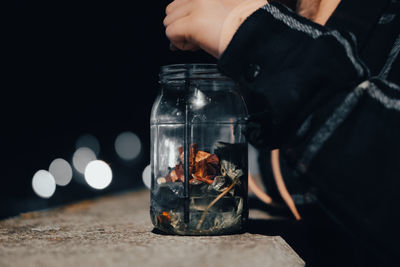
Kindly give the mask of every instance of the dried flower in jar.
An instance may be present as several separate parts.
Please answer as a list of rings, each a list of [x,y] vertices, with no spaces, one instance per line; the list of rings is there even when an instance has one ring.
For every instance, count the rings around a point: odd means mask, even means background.
[[[212,184],[214,177],[220,174],[219,159],[217,155],[206,152],[207,151],[198,150],[198,146],[195,142],[189,146],[189,173],[190,177],[192,177],[189,181],[190,184],[196,184],[203,183]],[[178,147],[180,162],[165,178],[167,182],[184,182],[184,173],[183,168],[184,154],[183,147]]]

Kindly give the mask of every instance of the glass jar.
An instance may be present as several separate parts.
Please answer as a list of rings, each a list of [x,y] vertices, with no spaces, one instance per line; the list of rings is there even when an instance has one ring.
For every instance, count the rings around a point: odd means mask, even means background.
[[[243,133],[247,111],[243,98],[234,82],[218,72],[215,64],[181,64],[162,66],[160,74],[161,91],[154,103],[151,114],[151,200],[150,215],[155,228],[167,233],[183,235],[212,235],[238,232],[243,230],[248,219],[247,182],[248,171],[247,156],[247,143]]]

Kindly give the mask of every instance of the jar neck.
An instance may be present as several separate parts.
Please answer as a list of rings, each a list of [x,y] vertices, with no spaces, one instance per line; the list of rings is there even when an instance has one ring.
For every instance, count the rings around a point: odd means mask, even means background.
[[[161,67],[159,78],[160,78],[160,82],[163,88],[178,89],[183,89],[195,86],[200,86],[208,89],[209,90],[221,90],[228,89],[232,90],[236,85],[234,81],[227,77],[221,74],[218,70],[216,64],[177,64],[173,65],[168,65]]]

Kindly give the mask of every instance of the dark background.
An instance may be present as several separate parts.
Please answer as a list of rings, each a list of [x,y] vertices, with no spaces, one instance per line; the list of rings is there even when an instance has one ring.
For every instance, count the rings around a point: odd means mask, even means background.
[[[1,143],[0,218],[17,215],[22,212],[50,207],[100,195],[134,189],[142,186],[142,171],[150,162],[149,149],[150,140],[149,121],[152,104],[159,90],[158,75],[160,66],[173,63],[216,62],[213,58],[202,52],[190,53],[169,51],[169,42],[165,35],[163,23],[165,8],[170,1],[79,1],[14,1],[14,5],[7,12],[5,31],[2,35],[3,57],[1,120]],[[110,164],[113,171],[113,180],[110,186],[103,190],[95,190],[73,178],[70,184],[64,187],[57,186],[55,194],[49,199],[42,199],[33,192],[31,183],[34,173],[41,168],[47,170],[52,160],[61,157],[71,162],[77,139],[84,134],[94,135],[100,142],[101,151],[98,157]],[[127,162],[120,159],[114,149],[114,141],[117,135],[124,131],[131,131],[139,137],[142,143],[142,152],[137,159]]]
[[[169,50],[169,42],[165,35],[163,21],[165,8],[170,1],[129,1],[125,2],[107,1],[39,1],[13,1],[13,7],[3,10],[7,13],[2,34],[2,67],[0,114],[1,143],[0,152],[0,219],[17,215],[23,212],[52,207],[84,199],[142,188],[142,170],[149,164],[150,130],[149,120],[152,104],[159,90],[158,75],[160,66],[174,63],[216,62],[214,58],[202,52],[173,52]],[[307,212],[312,220],[305,220],[301,223],[287,222],[265,222],[253,221],[251,232],[281,236],[308,262],[325,263],[318,266],[345,266],[344,262],[352,264],[353,251],[354,247],[347,236],[323,214],[312,208]],[[42,199],[34,193],[31,183],[33,175],[40,169],[47,170],[52,159],[63,158],[71,162],[77,139],[84,134],[94,135],[99,139],[101,151],[98,157],[110,164],[113,172],[113,180],[110,186],[103,190],[95,190],[80,182],[76,172],[70,184],[64,187],[57,186],[55,194],[49,199]],[[131,131],[141,139],[142,151],[139,157],[129,162],[120,159],[113,148],[115,139],[122,131]]]

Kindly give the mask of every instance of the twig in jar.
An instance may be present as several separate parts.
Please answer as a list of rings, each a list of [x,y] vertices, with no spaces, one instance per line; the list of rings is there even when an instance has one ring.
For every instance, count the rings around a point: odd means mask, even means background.
[[[219,200],[225,195],[237,184],[238,180],[235,180],[232,184],[219,194],[206,208],[203,212],[203,213],[199,221],[197,226],[197,230],[200,230],[202,224],[204,220],[206,215],[211,207]]]

